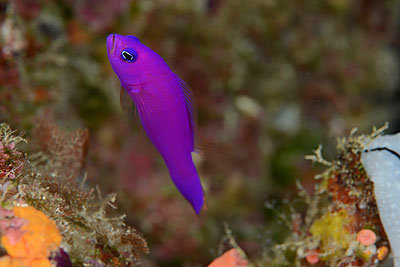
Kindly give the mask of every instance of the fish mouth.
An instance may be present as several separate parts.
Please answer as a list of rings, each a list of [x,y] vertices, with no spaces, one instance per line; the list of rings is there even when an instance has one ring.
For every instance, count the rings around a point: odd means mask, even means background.
[[[115,43],[115,34],[110,34],[107,38],[107,47],[110,55],[113,55],[115,51],[116,46]]]
[[[115,34],[113,34],[112,37],[112,45],[111,52],[113,55],[115,48],[115,44],[114,46],[115,42]]]

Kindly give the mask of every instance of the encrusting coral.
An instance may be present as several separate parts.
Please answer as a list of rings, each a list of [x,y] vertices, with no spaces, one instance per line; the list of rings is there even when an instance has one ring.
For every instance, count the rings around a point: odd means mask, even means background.
[[[124,216],[114,217],[106,217],[106,206],[114,208],[115,194],[111,194],[103,198],[99,195],[95,197],[94,190],[85,189],[85,179],[78,184],[77,179],[81,175],[88,135],[87,130],[80,130],[70,133],[64,131],[49,123],[38,123],[38,128],[35,136],[36,146],[28,146],[32,151],[29,157],[16,150],[15,145],[25,139],[14,135],[13,131],[3,122],[0,126],[0,192],[0,199],[1,203],[0,216],[1,243],[8,254],[0,259],[0,266],[25,266],[40,267],[51,266],[49,257],[56,262],[58,258],[68,262],[70,257],[73,265],[120,266],[131,266],[139,261],[139,253],[148,253],[146,241],[132,228],[126,225],[123,221]],[[58,250],[58,256],[50,253],[60,247],[64,248]]]
[[[207,266],[210,267],[219,267],[230,266],[243,267],[247,267],[248,265],[247,261],[241,257],[240,253],[234,248],[232,248],[216,259]]]

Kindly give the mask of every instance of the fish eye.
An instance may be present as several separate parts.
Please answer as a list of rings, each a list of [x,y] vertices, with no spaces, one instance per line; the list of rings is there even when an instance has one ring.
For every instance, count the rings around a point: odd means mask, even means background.
[[[137,58],[137,54],[135,50],[131,49],[126,49],[121,52],[121,58],[125,61],[130,63],[135,62]]]

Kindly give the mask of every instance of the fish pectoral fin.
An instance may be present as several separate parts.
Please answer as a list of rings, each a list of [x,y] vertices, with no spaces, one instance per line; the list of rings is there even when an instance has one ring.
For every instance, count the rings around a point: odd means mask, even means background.
[[[125,88],[122,86],[121,85],[120,96],[120,100],[121,106],[123,110],[129,112],[129,113],[133,113],[135,112],[135,108],[134,103],[132,99]]]

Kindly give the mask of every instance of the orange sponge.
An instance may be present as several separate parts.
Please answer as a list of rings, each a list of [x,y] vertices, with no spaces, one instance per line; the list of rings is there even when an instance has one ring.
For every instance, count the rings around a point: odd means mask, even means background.
[[[15,216],[26,220],[29,222],[21,227],[23,235],[15,242],[14,240],[10,240],[6,234],[1,237],[1,242],[10,257],[4,257],[0,259],[0,266],[18,266],[41,267],[50,267],[51,265],[48,259],[50,252],[57,249],[61,242],[62,238],[54,222],[47,217],[44,213],[30,206],[24,207],[14,207],[13,212]],[[15,261],[19,261],[19,265],[14,265]]]

